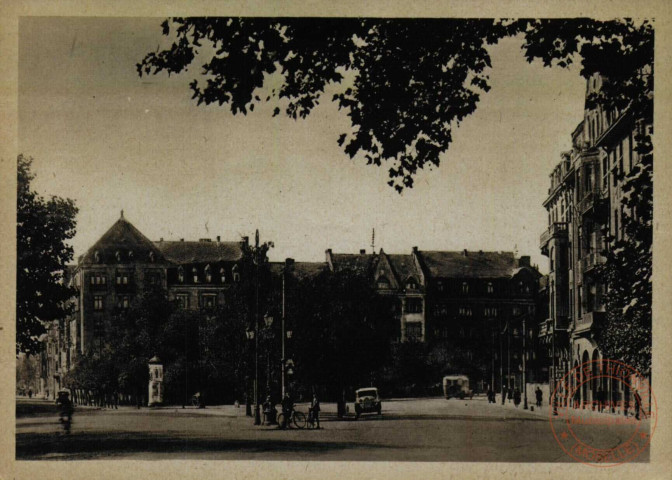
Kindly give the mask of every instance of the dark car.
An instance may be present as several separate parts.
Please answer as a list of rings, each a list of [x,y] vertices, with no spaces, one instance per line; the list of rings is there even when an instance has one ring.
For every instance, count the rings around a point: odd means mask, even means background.
[[[382,412],[382,405],[379,397],[377,388],[372,387],[355,390],[355,408],[356,418],[359,418],[360,415],[364,413],[375,413],[381,416]]]

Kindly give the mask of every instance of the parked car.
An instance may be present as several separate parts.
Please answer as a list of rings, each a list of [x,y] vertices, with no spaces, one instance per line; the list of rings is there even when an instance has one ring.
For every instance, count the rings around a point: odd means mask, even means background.
[[[443,378],[443,387],[445,399],[456,398],[464,399],[466,397],[473,398],[473,391],[469,387],[469,378],[465,375],[450,375]]]
[[[373,387],[369,387],[367,388],[362,388],[355,391],[355,410],[356,418],[358,418],[365,413],[375,413],[382,416],[382,404],[378,394],[377,388]]]

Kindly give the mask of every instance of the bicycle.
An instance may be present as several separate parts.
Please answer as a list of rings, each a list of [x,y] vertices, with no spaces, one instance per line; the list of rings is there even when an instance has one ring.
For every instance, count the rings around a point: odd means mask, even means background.
[[[293,409],[289,415],[289,417],[286,422],[286,413],[280,413],[277,418],[278,424],[278,428],[283,429],[287,428],[291,428],[292,422],[298,429],[302,429],[306,427],[306,416],[301,412],[294,410]]]

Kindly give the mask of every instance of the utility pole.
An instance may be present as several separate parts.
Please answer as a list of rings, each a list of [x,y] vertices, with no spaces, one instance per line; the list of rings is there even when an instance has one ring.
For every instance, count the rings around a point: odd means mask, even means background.
[[[284,399],[286,393],[285,378],[286,359],[285,354],[285,313],[286,315],[285,306],[285,284],[286,280],[287,260],[284,267],[282,271],[282,301],[281,324],[281,394],[281,398]]]
[[[528,409],[528,404],[526,384],[526,356],[527,352],[526,347],[526,339],[527,335],[526,326],[526,316],[523,316],[522,322],[523,338],[523,342],[522,346],[523,354],[522,363],[523,367],[522,378],[522,384],[524,399],[524,409]]]
[[[255,247],[254,252],[255,274],[255,370],[254,393],[254,425],[260,425],[261,421],[258,394],[258,381],[259,367],[258,363],[259,345],[259,257],[259,232],[257,228],[255,235]]]

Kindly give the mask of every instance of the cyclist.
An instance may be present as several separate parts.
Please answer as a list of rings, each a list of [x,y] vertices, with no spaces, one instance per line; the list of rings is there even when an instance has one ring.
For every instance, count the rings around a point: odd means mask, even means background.
[[[284,421],[283,419],[284,425],[281,426],[285,429],[291,420],[291,415],[294,409],[294,403],[289,394],[290,393],[286,393],[281,403],[283,415]]]

